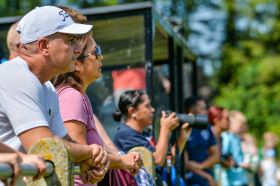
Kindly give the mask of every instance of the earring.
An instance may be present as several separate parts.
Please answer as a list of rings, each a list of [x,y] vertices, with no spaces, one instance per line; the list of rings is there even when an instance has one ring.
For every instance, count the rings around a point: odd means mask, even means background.
[[[132,116],[133,119],[136,119],[136,115],[134,113]]]

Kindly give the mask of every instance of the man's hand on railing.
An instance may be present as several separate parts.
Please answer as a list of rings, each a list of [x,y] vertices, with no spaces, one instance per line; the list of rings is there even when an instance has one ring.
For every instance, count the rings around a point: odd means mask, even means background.
[[[31,163],[35,164],[38,169],[38,174],[32,178],[35,179],[33,180],[39,179],[44,176],[46,169],[46,165],[45,161],[41,155],[25,154],[21,153],[20,155],[22,159],[23,163]]]
[[[11,185],[15,185],[15,183],[17,179],[20,175],[21,170],[20,168],[20,164],[22,161],[22,159],[18,153],[1,153],[0,156],[1,157],[0,160],[1,163],[6,163],[12,166],[13,168],[13,176],[12,180]],[[7,184],[7,180],[2,180],[5,184],[6,186]]]
[[[37,169],[38,174],[35,177],[34,175],[34,179],[38,179],[44,175],[46,169],[46,165],[44,159],[39,155],[24,154],[19,152],[14,152],[16,153],[1,153],[0,156],[0,163],[5,163],[11,166],[12,170],[11,174],[12,176],[11,185],[15,185],[15,183],[17,179],[21,174],[22,173],[21,166],[22,168],[21,163],[32,163]],[[8,185],[6,177],[5,179],[1,179]]]

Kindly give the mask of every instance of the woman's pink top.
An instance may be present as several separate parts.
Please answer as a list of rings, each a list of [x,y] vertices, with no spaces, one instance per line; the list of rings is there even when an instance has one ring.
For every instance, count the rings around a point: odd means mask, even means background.
[[[63,121],[65,122],[73,120],[80,121],[86,126],[87,144],[97,144],[103,146],[103,142],[96,128],[96,126],[94,120],[92,107],[89,99],[87,95],[71,87],[62,87],[57,90],[57,91],[59,99],[60,110]],[[79,176],[75,176],[74,182],[76,186],[84,185],[87,185],[82,183],[82,181]]]

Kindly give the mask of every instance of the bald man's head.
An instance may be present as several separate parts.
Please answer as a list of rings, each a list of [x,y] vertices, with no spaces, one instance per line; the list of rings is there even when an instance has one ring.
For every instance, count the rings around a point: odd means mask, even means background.
[[[9,58],[11,59],[17,56],[18,55],[17,51],[18,53],[18,49],[20,42],[20,37],[17,31],[16,32],[16,28],[18,24],[18,22],[17,22],[13,24],[10,28],[7,35],[7,46],[9,50],[10,54],[10,57]]]

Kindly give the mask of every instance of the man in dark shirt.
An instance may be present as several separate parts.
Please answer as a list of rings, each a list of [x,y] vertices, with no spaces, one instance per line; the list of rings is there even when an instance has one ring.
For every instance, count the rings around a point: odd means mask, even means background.
[[[197,129],[193,128],[190,136],[188,140],[186,145],[186,149],[184,153],[185,163],[185,167],[188,171],[186,177],[188,185],[193,186],[207,186],[215,184],[211,168],[212,166],[219,161],[219,153],[217,144],[214,136],[210,126],[206,129]],[[199,97],[190,97],[185,100],[185,109],[186,113],[199,114],[207,114],[206,104],[204,100]]]

